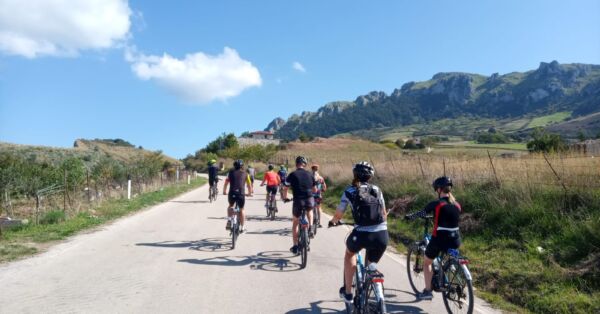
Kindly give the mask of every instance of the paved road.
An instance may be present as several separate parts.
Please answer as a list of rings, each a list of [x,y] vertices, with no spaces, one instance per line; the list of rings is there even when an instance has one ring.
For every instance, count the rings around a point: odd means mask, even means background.
[[[332,313],[341,311],[344,307],[337,294],[341,283],[344,241],[348,228],[321,229],[312,244],[307,268],[299,271],[299,257],[292,256],[288,250],[290,246],[291,209],[289,204],[280,204],[280,217],[275,222],[264,219],[264,188],[257,188],[258,194],[247,201],[248,232],[240,236],[236,250],[230,250],[228,233],[224,230],[226,201],[222,194],[215,204],[206,202],[208,189],[204,186],[172,200],[106,226],[98,231],[80,235],[53,247],[47,252],[28,259],[0,266],[0,313],[67,313],[74,312],[97,313],[137,313],[142,312],[183,313]],[[416,302],[408,283],[402,256],[387,253],[380,263],[380,269],[385,275],[389,311],[395,313],[445,313],[441,297],[437,294],[433,301]],[[477,312],[482,313],[495,312],[478,300]]]

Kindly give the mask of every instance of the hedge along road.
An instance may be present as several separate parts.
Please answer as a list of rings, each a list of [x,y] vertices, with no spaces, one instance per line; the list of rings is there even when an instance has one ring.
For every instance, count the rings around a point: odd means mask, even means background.
[[[329,313],[343,311],[344,305],[337,294],[341,283],[345,236],[350,230],[344,227],[320,229],[311,246],[307,268],[299,270],[300,257],[291,255],[291,205],[279,202],[279,217],[274,221],[265,219],[264,188],[255,185],[256,195],[246,200],[247,232],[240,236],[235,250],[230,250],[230,236],[225,230],[226,197],[221,194],[214,204],[207,201],[208,189],[207,185],[132,216],[121,219],[95,232],[76,236],[35,257],[0,266],[0,313],[76,312],[95,313],[130,313],[134,312],[193,313]],[[444,313],[445,309],[440,294],[436,294],[433,301],[416,302],[408,282],[403,256],[388,252],[380,262],[380,269],[385,275],[388,310],[393,313]],[[475,312],[484,313],[496,312],[477,298]]]

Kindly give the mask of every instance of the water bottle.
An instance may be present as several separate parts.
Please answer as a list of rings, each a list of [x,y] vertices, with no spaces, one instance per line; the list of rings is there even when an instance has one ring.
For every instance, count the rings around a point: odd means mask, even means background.
[[[367,270],[371,272],[373,272],[377,270],[377,264],[373,262],[371,263],[367,266]]]

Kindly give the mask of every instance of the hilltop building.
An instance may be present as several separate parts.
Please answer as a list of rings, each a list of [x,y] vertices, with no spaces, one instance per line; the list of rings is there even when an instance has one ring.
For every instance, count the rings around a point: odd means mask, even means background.
[[[261,145],[266,146],[270,144],[276,145],[280,145],[280,140],[274,138],[274,133],[269,131],[255,131],[250,133],[245,137],[239,137],[238,142],[242,147],[244,146]]]

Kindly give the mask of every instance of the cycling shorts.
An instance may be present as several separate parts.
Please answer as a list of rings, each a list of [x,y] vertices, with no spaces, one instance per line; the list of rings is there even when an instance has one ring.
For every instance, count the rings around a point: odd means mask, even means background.
[[[269,194],[272,195],[276,195],[278,190],[278,186],[267,186],[266,188],[268,196]]]
[[[374,232],[357,231],[356,229],[351,232],[346,241],[347,250],[353,253],[358,253],[361,249],[366,249],[366,259],[370,262],[378,263],[385,252],[389,239],[388,231],[385,230]]]
[[[242,194],[238,192],[232,192],[234,193],[229,193],[228,196],[229,206],[232,207],[236,204],[240,209],[243,209],[245,204],[245,196]]]
[[[301,216],[303,208],[304,210],[305,208],[307,212],[313,209],[314,207],[314,200],[311,196],[310,198],[302,199],[298,199],[294,198],[293,200],[293,204],[292,213],[294,217],[298,218]]]
[[[459,236],[455,237],[449,237],[442,235],[440,235],[441,231],[438,231],[438,236],[432,238],[429,243],[426,249],[425,254],[428,258],[433,259],[438,256],[440,252],[445,252],[449,249],[459,249],[461,242]]]

